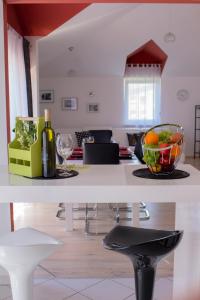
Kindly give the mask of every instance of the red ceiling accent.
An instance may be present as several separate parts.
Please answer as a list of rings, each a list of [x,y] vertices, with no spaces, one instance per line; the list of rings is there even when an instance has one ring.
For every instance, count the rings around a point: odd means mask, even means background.
[[[80,4],[27,4],[11,5],[7,5],[8,23],[18,31],[21,35],[26,36],[44,36],[48,34],[57,28],[77,14],[88,6],[90,4],[84,4],[78,3]]]
[[[170,3],[181,3],[196,4],[200,3],[200,0],[122,0],[124,1],[120,0],[7,0],[6,2],[9,4],[19,4],[44,3],[48,4],[53,3],[57,3],[55,4],[62,3],[80,3],[103,3]]]
[[[7,5],[7,20],[8,24],[12,26],[19,34],[23,36],[23,29],[21,27],[20,21],[15,8],[15,5]]]
[[[145,44],[141,47],[129,55],[128,56],[126,62],[126,64],[159,64],[161,65],[161,69],[162,71],[164,67],[167,59],[168,57],[166,53],[152,40],[151,40]]]

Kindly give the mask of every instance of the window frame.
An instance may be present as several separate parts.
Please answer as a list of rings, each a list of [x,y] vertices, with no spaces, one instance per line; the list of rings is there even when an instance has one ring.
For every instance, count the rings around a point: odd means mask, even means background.
[[[139,76],[129,77],[124,77],[124,122],[125,126],[144,127],[151,127],[155,125],[160,123],[160,119],[161,111],[160,113],[161,101],[161,76],[157,77],[157,79],[153,84],[157,85],[154,87],[156,91],[154,91],[157,95],[155,100],[155,104],[156,106],[154,110],[155,119],[151,120],[137,120],[131,119],[131,121],[128,117],[129,113],[129,101],[128,96],[129,98],[128,86],[131,82],[132,83],[138,79],[138,81],[144,81],[140,83],[146,83],[149,78],[150,82],[152,77],[147,75],[148,76],[143,77]]]

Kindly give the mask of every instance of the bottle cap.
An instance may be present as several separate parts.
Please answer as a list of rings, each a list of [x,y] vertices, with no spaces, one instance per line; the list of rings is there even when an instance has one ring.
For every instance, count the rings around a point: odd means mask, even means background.
[[[45,109],[44,112],[45,123],[46,122],[47,122],[51,120],[51,113],[49,109]]]

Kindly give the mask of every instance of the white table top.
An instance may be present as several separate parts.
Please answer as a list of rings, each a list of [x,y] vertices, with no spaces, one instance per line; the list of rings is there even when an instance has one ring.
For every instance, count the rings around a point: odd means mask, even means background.
[[[80,203],[89,202],[93,203],[98,202],[117,202],[121,203],[146,201],[144,202],[176,202],[175,223],[175,228],[184,230],[184,236],[179,247],[175,250],[174,269],[174,285],[173,292],[174,296],[180,295],[180,290],[189,300],[191,296],[191,292],[196,290],[198,295],[200,292],[200,288],[199,284],[200,280],[200,255],[200,240],[199,236],[200,212],[200,171],[189,165],[180,165],[177,167],[190,173],[190,177],[177,180],[154,180],[139,178],[132,175],[133,170],[144,167],[140,165],[130,164],[121,164],[119,165],[91,165],[86,168],[80,169],[79,176],[71,178],[59,180],[36,180],[8,174],[6,167],[0,167],[0,202],[57,202]],[[1,225],[5,223],[5,216],[0,209]]]
[[[190,177],[182,179],[172,180],[156,180],[139,178],[132,175],[133,170],[143,167],[141,165],[127,164],[121,164],[119,165],[91,165],[79,170],[79,175],[71,178],[59,180],[39,180],[26,178],[16,175],[8,174],[6,167],[0,166],[0,202],[66,202],[70,203],[93,202],[140,202],[138,201],[163,202],[194,201],[198,201],[200,196],[200,171],[191,166],[186,164],[180,165],[177,167],[190,173]]]

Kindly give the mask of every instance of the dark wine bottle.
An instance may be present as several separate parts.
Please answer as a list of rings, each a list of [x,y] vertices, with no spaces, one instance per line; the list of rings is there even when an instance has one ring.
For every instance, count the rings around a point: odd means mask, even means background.
[[[44,110],[45,120],[45,127],[42,132],[42,173],[43,177],[49,178],[51,177],[55,177],[56,173],[56,150],[55,135],[54,131],[51,127],[51,120],[50,111],[47,109]]]

